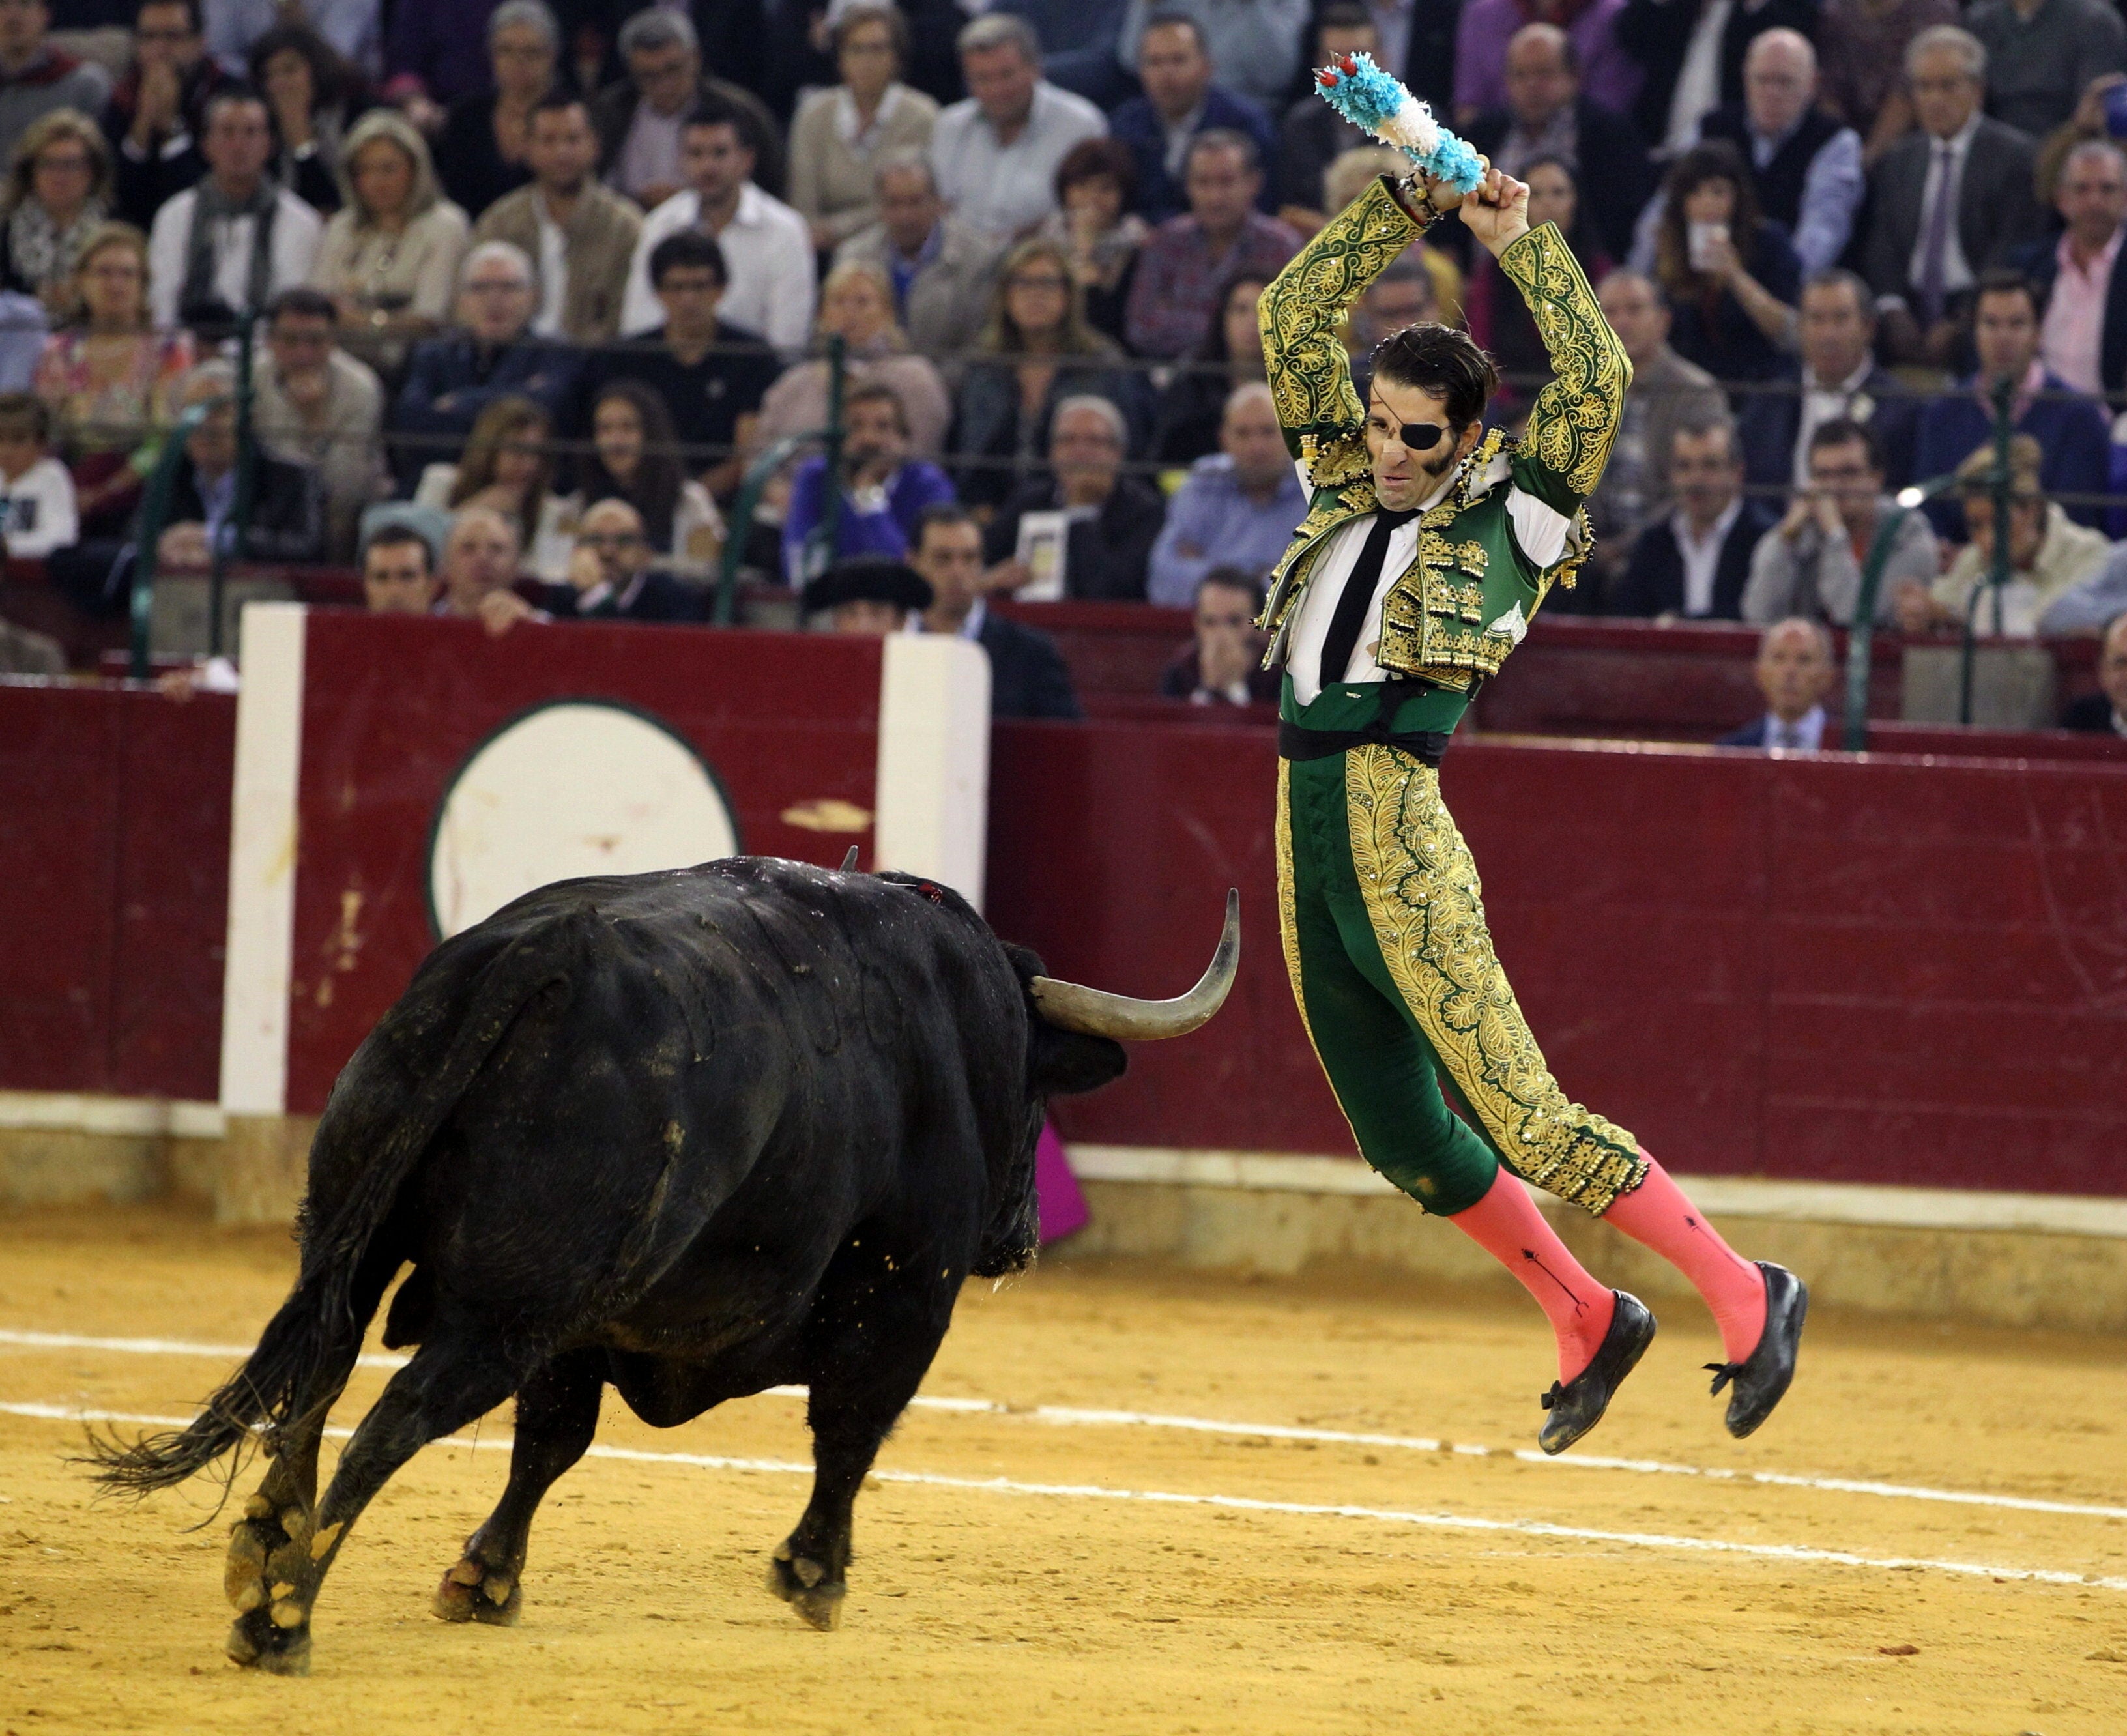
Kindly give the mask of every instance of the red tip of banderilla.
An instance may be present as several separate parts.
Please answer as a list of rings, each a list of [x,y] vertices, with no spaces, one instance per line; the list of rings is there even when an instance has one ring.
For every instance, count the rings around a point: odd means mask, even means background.
[[[1317,72],[1316,81],[1319,86],[1325,89],[1334,88],[1338,82],[1338,74],[1334,69],[1325,68]]]

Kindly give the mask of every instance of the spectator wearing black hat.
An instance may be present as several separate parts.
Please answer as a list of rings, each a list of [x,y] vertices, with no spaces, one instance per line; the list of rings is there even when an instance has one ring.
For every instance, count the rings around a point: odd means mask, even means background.
[[[866,553],[840,562],[806,585],[801,601],[808,616],[827,613],[831,631],[840,633],[883,637],[905,629],[910,615],[929,608],[934,597],[931,585],[906,562],[887,556]]]

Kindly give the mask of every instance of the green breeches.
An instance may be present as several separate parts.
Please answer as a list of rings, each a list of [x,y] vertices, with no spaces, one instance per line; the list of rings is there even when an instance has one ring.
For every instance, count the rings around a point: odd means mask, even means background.
[[[1288,970],[1308,1033],[1362,1153],[1371,1165],[1433,1214],[1452,1215],[1476,1203],[1490,1188],[1500,1163],[1528,1181],[1599,1215],[1643,1179],[1647,1166],[1631,1135],[1566,1099],[1551,1075],[1490,946],[1474,862],[1440,796],[1436,772],[1399,748],[1369,745],[1319,759],[1280,762],[1277,839],[1281,934]],[[1443,1086],[1467,1109],[1466,1122],[1443,1101]]]

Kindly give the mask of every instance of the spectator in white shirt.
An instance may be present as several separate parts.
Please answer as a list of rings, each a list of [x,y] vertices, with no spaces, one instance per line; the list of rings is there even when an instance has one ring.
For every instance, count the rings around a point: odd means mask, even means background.
[[[764,192],[751,181],[755,159],[736,111],[704,95],[683,126],[680,158],[690,185],[651,211],[644,221],[630,269],[619,326],[623,336],[643,334],[658,326],[664,317],[650,280],[649,254],[666,236],[693,228],[717,240],[728,270],[728,281],[719,305],[719,318],[759,334],[779,349],[793,352],[803,348],[812,325],[816,293],[814,256],[808,225],[790,206]]]
[[[50,454],[50,416],[47,406],[31,393],[0,393],[0,530],[4,530],[5,552],[12,559],[36,559],[75,543],[78,534],[77,496],[66,466]]]
[[[1774,521],[1769,510],[1743,496],[1744,468],[1733,423],[1722,419],[1684,424],[1675,431],[1668,458],[1673,508],[1670,519],[1646,525],[1637,540],[1626,569],[1607,596],[1606,613],[1641,619],[1738,619],[1754,549]]]
[[[202,149],[209,172],[198,184],[167,201],[155,216],[149,244],[152,306],[157,326],[230,325],[241,315],[258,311],[280,291],[307,282],[320,239],[322,223],[312,207],[266,178],[265,169],[274,149],[266,105],[257,95],[239,87],[209,97]]]
[[[939,187],[949,208],[967,225],[1006,239],[1035,227],[1055,208],[1054,176],[1064,154],[1082,140],[1106,135],[1106,120],[1093,105],[1041,79],[1040,44],[1030,26],[1016,15],[994,12],[969,23],[957,38],[963,72],[970,96],[942,111],[934,130],[931,149]]]

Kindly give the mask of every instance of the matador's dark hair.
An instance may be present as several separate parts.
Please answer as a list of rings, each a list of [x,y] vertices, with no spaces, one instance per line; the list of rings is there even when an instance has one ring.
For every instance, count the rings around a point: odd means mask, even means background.
[[[1457,434],[1480,418],[1500,380],[1491,358],[1466,331],[1428,320],[1408,326],[1381,340],[1372,350],[1373,378],[1437,394],[1444,399],[1449,428]]]

